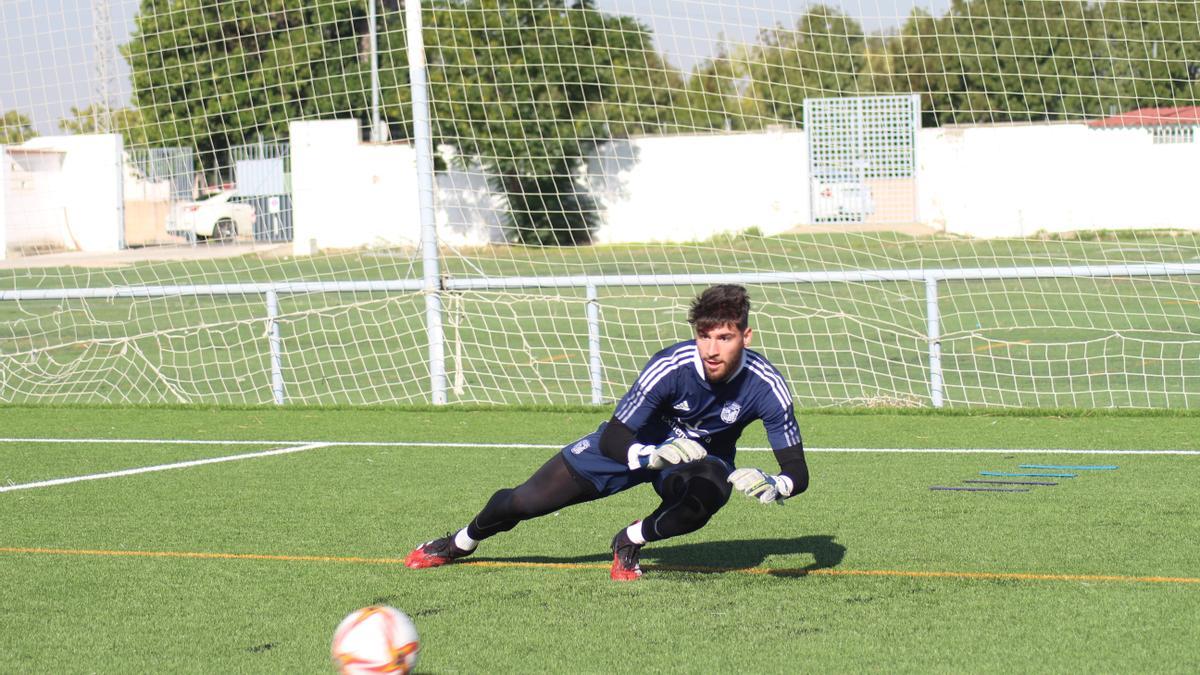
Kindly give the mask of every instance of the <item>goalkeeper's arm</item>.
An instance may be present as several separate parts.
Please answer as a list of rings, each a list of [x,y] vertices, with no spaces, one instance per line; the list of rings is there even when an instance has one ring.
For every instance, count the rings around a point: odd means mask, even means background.
[[[805,458],[802,441],[792,446],[782,449],[777,449],[773,451],[781,470],[780,475],[788,478],[792,485],[792,489],[787,496],[794,496],[807,490],[809,483],[809,473]]]
[[[781,468],[780,474],[768,474],[758,469],[750,468],[737,469],[729,475],[728,480],[736,489],[765,504],[777,501],[781,503],[785,499],[805,491],[809,482],[808,470],[804,457],[802,445],[798,442],[796,445],[774,451]]]
[[[698,443],[689,439],[673,439],[656,446],[650,446],[638,443],[632,430],[614,416],[609,422],[600,439],[600,451],[606,456],[625,465],[632,470],[640,468],[661,469],[669,465],[699,460],[706,456],[706,450]]]

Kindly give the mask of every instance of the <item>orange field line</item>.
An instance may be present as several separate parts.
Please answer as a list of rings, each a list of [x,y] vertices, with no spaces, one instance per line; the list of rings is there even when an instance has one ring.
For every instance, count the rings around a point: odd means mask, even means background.
[[[1062,581],[1184,584],[1200,584],[1200,578],[1149,576],[976,572],[875,570],[739,567],[683,566],[646,564],[644,569],[706,573],[740,573],[758,575],[797,576],[853,576],[919,578],[953,578],[979,580]],[[125,557],[302,562],[320,562],[394,565],[403,563],[402,558],[380,558],[199,552],[137,551],[0,547],[0,553],[19,554]],[[608,569],[609,563],[565,563],[487,560],[489,561],[463,561],[455,564],[476,567],[563,569]]]
[[[547,364],[559,361],[566,360],[571,358],[571,354],[565,353],[542,358],[534,358],[525,365],[530,366],[542,364]]]
[[[1015,345],[1026,345],[1031,344],[1031,340],[1023,339],[1023,340],[1004,342],[990,342],[987,344],[976,348],[972,351],[979,352],[989,351],[997,349],[1008,349]]]

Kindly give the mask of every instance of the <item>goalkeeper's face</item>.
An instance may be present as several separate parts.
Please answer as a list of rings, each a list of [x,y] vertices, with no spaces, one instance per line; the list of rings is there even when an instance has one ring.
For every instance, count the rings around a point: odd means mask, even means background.
[[[752,330],[748,327],[743,331],[731,322],[705,330],[698,328],[696,332],[696,344],[703,363],[707,379],[711,382],[719,382],[727,378],[737,367],[741,360],[743,351],[750,343]]]

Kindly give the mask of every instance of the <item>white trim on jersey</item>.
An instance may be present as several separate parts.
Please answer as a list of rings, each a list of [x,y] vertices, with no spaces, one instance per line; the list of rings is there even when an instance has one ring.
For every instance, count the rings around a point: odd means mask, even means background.
[[[764,359],[751,355],[750,360],[750,371],[754,373],[761,379],[769,385],[776,398],[785,410],[792,405],[791,396],[783,379]]]
[[[686,364],[689,358],[694,359],[698,358],[698,351],[694,345],[687,345],[649,365],[635,383],[635,387],[638,391],[637,395],[631,398],[616,414],[617,419],[623,423],[627,422],[634,412],[638,410],[644,402],[648,393],[668,374]]]

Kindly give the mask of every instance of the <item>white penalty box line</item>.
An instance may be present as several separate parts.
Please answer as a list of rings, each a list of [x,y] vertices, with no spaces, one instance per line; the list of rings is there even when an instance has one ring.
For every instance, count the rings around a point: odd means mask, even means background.
[[[308,443],[306,444],[264,451],[192,460],[168,464],[141,467],[101,473],[69,477],[19,484],[0,486],[0,493],[62,485],[86,481],[114,478],[221,463],[296,453],[330,446],[330,443]],[[28,442],[47,442],[51,443],[66,442],[62,439],[24,439]],[[0,439],[0,442],[14,442],[19,439]],[[88,441],[76,441],[85,443]]]
[[[277,440],[144,439],[98,438],[0,438],[0,443],[64,444],[197,445],[242,446],[296,446],[301,449],[314,449],[320,447],[352,447],[462,449],[559,449],[568,444],[448,442],[412,441]],[[1200,449],[1082,449],[1060,448],[867,448],[845,447],[806,447],[804,452],[827,453],[959,454],[1068,454],[1091,455],[1173,455],[1200,456]],[[235,456],[237,458],[246,458],[299,451],[290,447],[279,450]],[[769,447],[742,447],[738,452],[771,452]]]
[[[153,445],[288,446],[270,450],[215,457],[19,484],[0,486],[0,493],[112,478],[295,453],[334,446],[391,448],[476,449],[559,449],[561,444],[424,442],[418,441],[315,441],[163,439],[41,438],[0,438],[0,444],[58,444]],[[835,453],[964,454],[1064,454],[1087,455],[1180,455],[1200,456],[1200,450],[1076,449],[1001,448],[807,448],[806,452]],[[740,452],[768,452],[770,447],[740,448]]]

